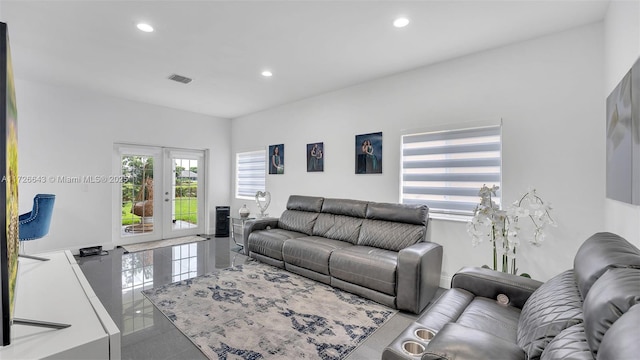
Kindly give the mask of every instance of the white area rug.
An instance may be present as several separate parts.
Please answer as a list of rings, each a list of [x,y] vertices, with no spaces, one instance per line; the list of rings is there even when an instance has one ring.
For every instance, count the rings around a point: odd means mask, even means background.
[[[397,313],[397,311],[364,298],[259,262],[250,262],[239,266],[225,269],[206,275],[143,291],[152,303],[210,359],[234,360],[287,359],[311,359],[334,360],[344,359],[366,339]]]
[[[129,253],[136,252],[164,247],[179,245],[201,241],[210,239],[210,237],[205,237],[195,235],[197,236],[191,236],[169,239],[155,241],[126,245],[121,246]]]

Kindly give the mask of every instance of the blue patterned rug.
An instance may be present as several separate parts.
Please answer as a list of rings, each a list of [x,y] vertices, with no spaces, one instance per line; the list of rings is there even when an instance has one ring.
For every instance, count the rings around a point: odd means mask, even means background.
[[[343,359],[398,311],[360,297],[266,264],[253,261],[246,264],[142,292],[210,359],[244,359],[248,360],[267,359]]]

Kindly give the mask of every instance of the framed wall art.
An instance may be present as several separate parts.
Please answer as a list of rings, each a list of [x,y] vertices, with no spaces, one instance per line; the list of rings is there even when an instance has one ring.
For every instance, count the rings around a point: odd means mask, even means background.
[[[14,320],[13,318],[18,270],[18,257],[19,241],[18,230],[19,226],[18,179],[18,147],[16,98],[7,25],[0,22],[0,103],[2,103],[2,110],[0,114],[0,136],[3,140],[3,144],[0,148],[0,167],[3,172],[0,187],[0,196],[2,200],[2,207],[0,239],[0,316],[1,320],[0,335],[3,347],[11,343],[11,325]]]
[[[307,166],[307,172],[324,172],[324,146],[322,141],[318,143],[312,143],[306,145]]]
[[[632,68],[622,79],[606,100],[606,194],[608,198],[640,206],[640,58]]]
[[[369,174],[382,173],[382,132],[374,133],[355,135],[355,174]]]
[[[269,174],[284,174],[284,144],[280,144],[276,145],[269,145],[268,157],[269,155],[268,162]]]

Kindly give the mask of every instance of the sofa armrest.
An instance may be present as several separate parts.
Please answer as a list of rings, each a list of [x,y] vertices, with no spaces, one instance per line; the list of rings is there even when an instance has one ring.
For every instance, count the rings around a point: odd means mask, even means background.
[[[243,230],[243,248],[245,255],[249,255],[248,240],[250,233],[254,231],[263,230],[270,228],[278,228],[278,218],[263,218],[261,219],[249,220],[244,223]]]
[[[439,332],[435,336],[427,345],[422,360],[449,359],[502,359],[525,360],[525,354],[523,350],[514,343],[505,340],[486,332],[460,325],[456,323],[449,323]]]
[[[520,276],[496,271],[489,269],[473,267],[466,267],[455,273],[451,282],[451,288],[460,288],[468,291],[478,296],[494,299],[500,294],[506,295],[509,299],[509,304],[521,309],[529,297],[538,287],[542,285],[542,282],[528,278]]]
[[[428,304],[434,296],[440,284],[443,250],[442,246],[436,243],[430,242],[420,242],[399,251],[398,255],[397,276],[397,295],[396,304],[398,309],[409,311],[416,314],[420,313]]]

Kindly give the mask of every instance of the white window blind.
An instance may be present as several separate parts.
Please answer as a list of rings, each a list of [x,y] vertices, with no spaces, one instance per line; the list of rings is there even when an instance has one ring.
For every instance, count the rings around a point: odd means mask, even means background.
[[[244,152],[236,154],[236,198],[245,199],[254,199],[257,191],[265,191],[266,155],[266,150],[260,150],[258,151]]]
[[[478,191],[485,184],[490,187],[501,183],[501,128],[499,125],[469,129],[412,134],[402,136],[402,177],[401,202],[408,204],[427,204],[432,218],[466,219],[473,215],[473,211],[479,201]],[[492,199],[500,204],[500,194]]]

